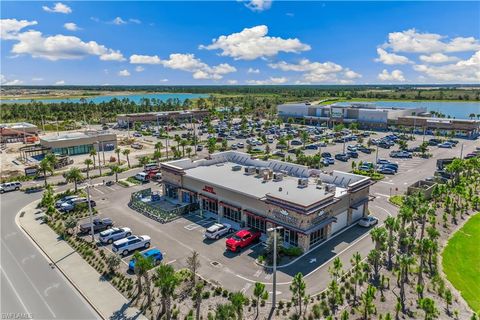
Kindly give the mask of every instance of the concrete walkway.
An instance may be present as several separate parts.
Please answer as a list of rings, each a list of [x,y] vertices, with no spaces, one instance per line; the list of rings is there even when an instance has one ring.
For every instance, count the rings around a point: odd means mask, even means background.
[[[35,201],[23,208],[16,218],[17,222],[20,226],[30,237],[47,257],[63,274],[98,313],[100,318],[107,319],[146,319],[137,308],[129,307],[129,301],[108,282],[101,279],[100,274],[92,267],[66,242],[60,239],[56,233],[47,225],[40,222],[40,219],[36,220],[38,217],[36,206],[39,201]]]

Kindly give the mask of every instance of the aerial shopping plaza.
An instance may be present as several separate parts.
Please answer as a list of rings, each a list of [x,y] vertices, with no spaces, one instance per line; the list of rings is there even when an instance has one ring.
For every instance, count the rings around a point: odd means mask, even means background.
[[[231,151],[213,154],[210,159],[193,160],[183,159],[162,163],[161,167],[164,186],[164,195],[182,203],[199,203],[202,214],[232,224],[238,228],[247,227],[258,229],[265,235],[266,230],[274,226],[282,226],[282,237],[285,245],[297,246],[306,251],[357,221],[368,212],[370,178],[349,173],[337,171],[327,174],[299,165],[274,160],[264,161],[252,158],[249,154]]]

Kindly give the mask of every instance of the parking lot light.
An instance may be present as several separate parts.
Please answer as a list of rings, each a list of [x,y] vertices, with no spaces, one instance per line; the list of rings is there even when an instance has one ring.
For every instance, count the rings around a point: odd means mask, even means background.
[[[274,232],[274,241],[273,266],[273,279],[272,300],[272,313],[276,306],[276,279],[277,259],[277,230],[281,230],[284,228],[280,226],[279,226],[267,229],[268,232]]]
[[[91,226],[92,244],[94,244],[95,243],[94,232],[93,218],[93,214],[90,197],[90,192],[91,182],[90,180],[87,184],[86,188],[87,190],[87,197],[89,213],[90,222]]]

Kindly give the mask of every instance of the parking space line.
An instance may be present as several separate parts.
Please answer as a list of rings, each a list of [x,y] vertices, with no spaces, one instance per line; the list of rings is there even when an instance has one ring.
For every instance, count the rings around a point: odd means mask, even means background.
[[[166,263],[166,265],[172,264],[173,263],[177,261],[177,259],[173,259],[175,260],[172,260]]]
[[[190,224],[186,226],[184,226],[184,228],[190,231],[191,231],[204,226],[212,221],[210,218],[206,218],[208,219],[203,219],[196,222]]]
[[[95,186],[93,189],[101,194],[106,194],[104,192],[99,189],[98,190]]]
[[[251,283],[247,282],[243,288],[242,287],[241,291],[244,295],[247,291],[252,285]]]

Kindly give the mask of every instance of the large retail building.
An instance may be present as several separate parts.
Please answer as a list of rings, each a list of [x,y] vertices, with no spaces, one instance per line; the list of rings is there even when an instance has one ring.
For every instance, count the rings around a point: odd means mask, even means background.
[[[267,229],[274,226],[283,226],[281,233],[285,245],[299,247],[306,251],[353,223],[368,213],[369,189],[372,181],[368,177],[337,171],[328,174],[303,166],[274,160],[266,161],[255,159],[244,153],[233,151],[227,151],[214,154],[209,158],[195,161],[184,159],[162,163],[161,167],[164,186],[164,195],[176,203],[198,203],[203,215],[234,225],[236,228],[247,227],[259,229],[265,234]]]
[[[93,148],[99,151],[105,150],[106,151],[115,149],[117,145],[117,139],[116,134],[106,131],[101,131],[89,130],[91,131],[64,133],[58,135],[54,134],[47,136],[41,137],[40,144],[43,148],[47,148],[52,152],[56,154],[73,156],[72,155],[89,153]]]
[[[119,126],[126,127],[128,126],[133,127],[135,123],[143,123],[160,124],[164,125],[171,121],[180,122],[189,122],[193,120],[201,120],[209,115],[208,110],[190,110],[186,111],[171,111],[157,112],[143,113],[121,114],[117,116],[117,122]]]

